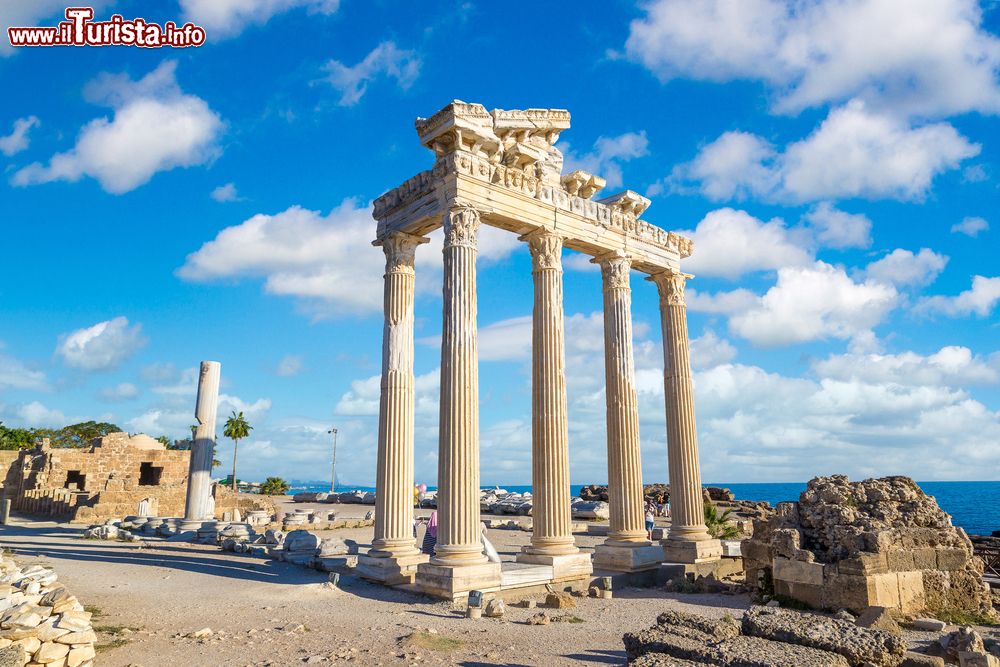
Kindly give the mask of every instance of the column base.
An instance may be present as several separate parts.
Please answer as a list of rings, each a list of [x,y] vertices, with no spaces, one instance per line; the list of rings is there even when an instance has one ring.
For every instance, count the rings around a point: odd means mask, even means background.
[[[466,597],[471,590],[490,591],[500,590],[501,582],[501,563],[486,562],[467,565],[444,566],[431,563],[422,563],[417,566],[415,581],[416,586],[422,593],[445,599],[454,600]]]
[[[700,563],[718,560],[723,557],[722,543],[717,539],[711,539],[696,541],[671,540],[669,537],[661,542],[664,561],[672,563]]]
[[[517,554],[516,562],[521,563],[545,565],[553,567],[553,582],[575,579],[589,575],[593,572],[593,563],[589,554],[577,552],[572,554],[556,555],[544,555],[525,552]]]
[[[209,520],[192,520],[182,519],[178,527],[179,531],[196,531],[202,528],[203,524]]]
[[[663,548],[659,545],[655,545],[647,543],[632,547],[606,543],[596,546],[593,562],[594,570],[605,570],[621,572],[635,572],[658,568],[663,559]]]
[[[414,583],[418,565],[427,563],[430,555],[418,552],[409,555],[382,557],[376,557],[365,555],[359,556],[356,571],[358,575],[364,579],[391,586]]]

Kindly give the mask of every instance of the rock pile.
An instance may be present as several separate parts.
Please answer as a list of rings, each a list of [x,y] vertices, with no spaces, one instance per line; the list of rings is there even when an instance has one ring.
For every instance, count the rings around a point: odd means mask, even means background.
[[[95,654],[94,644],[96,637],[91,625],[91,616],[57,579],[57,575],[52,569],[39,565],[23,568],[10,558],[0,556],[0,664],[7,665],[59,665],[65,667],[92,667]]]
[[[906,650],[903,640],[883,631],[860,628],[849,622],[820,616],[767,607],[755,607],[746,612],[742,624],[731,618],[711,619],[670,610],[660,615],[655,626],[642,632],[626,634],[623,639],[630,665],[718,665],[724,667],[755,665],[775,667],[897,667],[903,661]]]
[[[990,594],[982,579],[982,562],[973,556],[972,544],[963,530],[952,526],[950,517],[908,477],[890,477],[853,483],[843,476],[813,478],[797,503],[781,503],[769,520],[755,522],[753,537],[741,545],[749,583],[757,585],[761,592],[797,599],[817,608],[846,609],[859,613],[871,606],[880,606],[916,614],[925,610],[955,610],[983,614],[991,614]]]

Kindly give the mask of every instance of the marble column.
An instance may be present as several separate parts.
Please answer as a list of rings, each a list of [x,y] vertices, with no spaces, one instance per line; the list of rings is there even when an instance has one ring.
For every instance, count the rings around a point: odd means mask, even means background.
[[[391,584],[412,582],[418,564],[427,561],[428,557],[420,553],[415,544],[413,533],[414,437],[414,319],[415,253],[417,246],[429,240],[397,231],[378,241],[385,254],[383,348],[376,479],[376,497],[374,538],[371,550],[359,560],[358,571],[363,577]]]
[[[478,232],[481,220],[479,211],[466,207],[453,207],[444,217],[444,258],[438,480],[438,537],[432,564],[442,566],[477,565],[486,561],[480,541],[479,399],[478,384],[477,307],[476,265]]]
[[[705,525],[695,416],[693,376],[691,371],[689,341],[684,294],[685,281],[693,276],[676,271],[669,270],[652,275],[649,279],[655,283],[659,291],[664,353],[664,377],[671,516],[671,526],[668,537],[662,541],[666,561],[693,564],[718,559],[722,554],[721,543],[710,536]]]
[[[632,336],[630,272],[631,259],[621,252],[605,254],[592,260],[600,265],[603,279],[607,426],[608,478],[610,529],[607,540],[595,551],[595,568],[630,571],[655,567],[662,558],[662,549],[653,550],[645,529],[637,396],[636,392]]]
[[[180,526],[181,530],[197,530],[203,521],[213,519],[210,499],[211,493],[211,479],[215,440],[221,367],[220,362],[210,361],[201,362],[195,414],[197,425],[190,451],[189,472],[185,508],[185,514]]]
[[[519,562],[553,565],[555,580],[588,574],[592,569],[589,555],[580,553],[572,534],[569,482],[569,457],[568,414],[565,377],[564,317],[561,256],[563,239],[544,227],[522,237],[529,245],[533,263],[534,298],[532,344],[532,539],[517,558]]]

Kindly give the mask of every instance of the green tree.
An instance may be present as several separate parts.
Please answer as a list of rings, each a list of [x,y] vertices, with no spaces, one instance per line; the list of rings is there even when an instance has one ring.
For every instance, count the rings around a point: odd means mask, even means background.
[[[36,438],[36,434],[34,429],[19,428],[9,428],[0,421],[0,450],[15,450],[28,449],[34,446]]]
[[[102,422],[88,421],[66,426],[49,435],[53,447],[66,448],[80,448],[87,447],[93,440],[121,430],[116,424]]]
[[[732,509],[727,509],[720,515],[717,508],[712,503],[706,502],[704,505],[704,518],[706,526],[711,537],[718,539],[730,540],[739,537],[741,533],[739,528],[731,521]]]
[[[291,486],[282,478],[278,477],[267,477],[267,478],[260,488],[260,495],[285,495]]]
[[[237,491],[236,471],[237,467],[237,458],[238,444],[240,440],[249,437],[250,431],[254,429],[247,421],[244,416],[242,410],[238,413],[234,410],[229,418],[228,418],[224,428],[224,436],[231,438],[234,442],[233,470],[232,477],[232,490]]]
[[[173,443],[166,435],[162,435],[158,437],[157,436],[156,441],[159,442],[165,446],[165,448],[169,449],[173,448]]]

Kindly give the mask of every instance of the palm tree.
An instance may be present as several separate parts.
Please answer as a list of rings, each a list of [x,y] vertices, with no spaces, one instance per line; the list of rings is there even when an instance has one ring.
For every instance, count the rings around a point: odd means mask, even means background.
[[[731,522],[732,509],[727,509],[720,515],[717,509],[712,503],[706,502],[704,505],[704,518],[706,526],[711,537],[724,540],[731,540],[740,536],[741,532],[738,526]]]
[[[224,428],[224,436],[231,438],[234,442],[234,452],[232,482],[232,490],[237,491],[236,473],[238,444],[239,440],[247,438],[253,428],[247,421],[244,416],[242,410],[238,413],[234,410],[229,418],[228,418]]]

